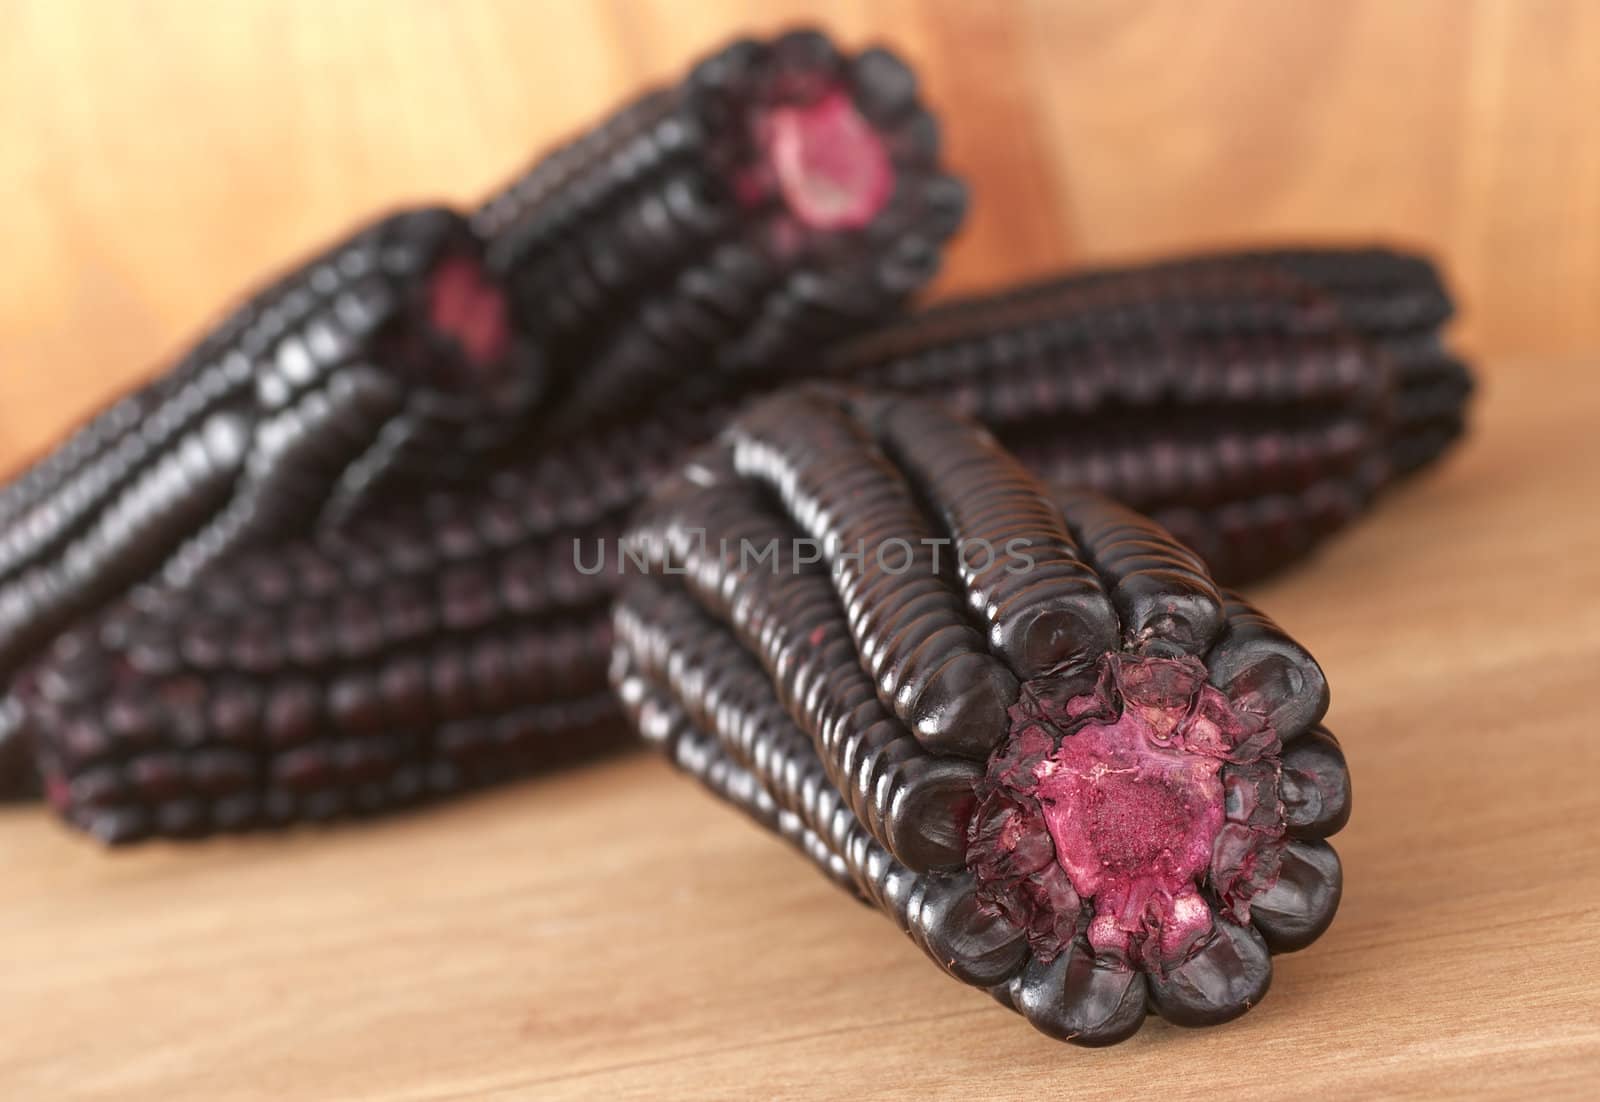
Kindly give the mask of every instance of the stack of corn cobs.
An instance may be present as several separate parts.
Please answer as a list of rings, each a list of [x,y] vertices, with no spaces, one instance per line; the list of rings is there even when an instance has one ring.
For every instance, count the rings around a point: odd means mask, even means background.
[[[1308,249],[1224,254],[1070,276],[925,309],[912,306],[962,219],[967,191],[940,165],[938,131],[906,66],[881,48],[846,55],[817,32],[731,45],[542,159],[478,211],[408,210],[362,229],[249,299],[164,375],[112,405],[0,490],[0,783],[11,796],[41,792],[67,821],[110,843],[279,826],[408,806],[626,744],[635,730],[717,794],[796,844],[843,887],[884,910],[948,972],[987,989],[1046,1033],[1092,1045],[1127,1037],[1151,1010],[1183,1025],[1226,1021],[1262,997],[1273,952],[1304,947],[1329,924],[1340,893],[1340,865],[1325,840],[1349,815],[1349,782],[1337,743],[1319,724],[1328,696],[1317,664],[1265,616],[1221,589],[1293,562],[1358,515],[1392,481],[1434,461],[1460,433],[1471,378],[1439,341],[1452,303],[1425,260],[1381,250]]]

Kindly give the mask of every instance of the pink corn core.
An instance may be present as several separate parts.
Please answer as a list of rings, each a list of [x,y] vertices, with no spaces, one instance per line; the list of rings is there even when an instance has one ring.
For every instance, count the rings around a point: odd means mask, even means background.
[[[763,191],[774,186],[795,218],[808,228],[824,231],[857,229],[869,223],[888,202],[894,187],[894,171],[881,137],[855,107],[845,90],[835,89],[805,106],[779,106],[760,113],[754,130],[766,164],[750,180],[744,181],[744,192]]]
[[[1235,710],[1197,660],[1113,655],[1103,657],[1095,689],[1069,698],[1045,681],[1032,683],[1012,713],[1011,738],[990,763],[989,781],[998,786],[1000,804],[1021,809],[998,836],[979,829],[972,837],[1004,852],[969,854],[969,862],[999,908],[1041,930],[1038,861],[1020,862],[1016,855],[1045,843],[1041,837],[1026,850],[1012,835],[1021,830],[1047,834],[1054,863],[1067,874],[1091,948],[1157,969],[1183,958],[1212,928],[1212,905],[1199,889],[1207,884],[1224,909],[1234,913],[1275,877],[1282,836],[1282,812],[1277,797],[1277,738],[1260,716]],[[1027,872],[1019,889],[1008,878]]]
[[[445,258],[434,269],[428,287],[428,317],[433,330],[455,340],[469,361],[478,366],[498,363],[506,354],[510,341],[507,305],[503,293],[491,283],[481,265],[471,256],[453,255]]]
[[[1113,724],[1089,726],[1063,741],[1057,753],[1036,765],[1037,793],[1058,859],[1081,898],[1093,898],[1096,912],[1088,934],[1097,948],[1126,948],[1129,937],[1156,925],[1163,943],[1186,944],[1210,928],[1209,912],[1194,887],[1210,865],[1213,846],[1223,821],[1223,790],[1220,759],[1193,753],[1179,742],[1163,744],[1151,717],[1128,708]]]

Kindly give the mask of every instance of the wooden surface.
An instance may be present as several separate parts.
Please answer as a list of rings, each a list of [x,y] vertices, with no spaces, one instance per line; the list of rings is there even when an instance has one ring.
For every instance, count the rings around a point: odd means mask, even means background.
[[[1356,818],[1337,840],[1348,894],[1335,928],[1308,952],[1280,960],[1269,999],[1238,1024],[1202,1033],[1152,1023],[1131,1043],[1102,1053],[1065,1049],[936,971],[890,924],[826,886],[804,862],[649,759],[603,764],[380,825],[106,855],[29,808],[0,814],[0,1099],[157,1098],[1269,1097],[1336,1086],[1354,1097],[1592,1095],[1600,1070],[1600,752],[1591,705],[1600,658],[1600,448],[1600,142],[1595,141],[1600,4],[1233,4],[1152,6],[952,3],[823,6],[825,19],[854,41],[895,30],[949,115],[953,154],[980,200],[945,286],[974,286],[1076,259],[1281,235],[1390,234],[1440,247],[1468,297],[1467,340],[1485,354],[1481,426],[1447,467],[1405,488],[1314,563],[1257,594],[1324,661],[1356,784]],[[482,193],[540,144],[585,121],[642,77],[666,75],[735,29],[792,22],[793,4],[179,4],[0,4],[0,195],[0,468],[11,465],[170,351],[249,281],[387,202]]]

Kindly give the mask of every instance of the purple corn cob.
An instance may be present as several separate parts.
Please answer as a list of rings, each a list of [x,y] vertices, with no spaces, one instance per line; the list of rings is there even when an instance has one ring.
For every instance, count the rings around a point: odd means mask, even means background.
[[[1162,434],[1183,419],[1212,436],[1244,426],[1235,410],[1253,409],[1262,427],[1277,430],[1358,417],[1368,425],[1371,451],[1382,452],[1386,480],[1433,460],[1461,430],[1471,379],[1464,365],[1441,346],[1441,331],[1454,309],[1435,270],[1421,258],[1377,249],[1288,249],[1268,252],[1205,255],[1130,268],[1093,271],[941,305],[908,317],[843,346],[834,355],[836,371],[863,385],[935,392],[1011,440],[1032,422],[1045,434],[1064,417],[1091,412],[1102,424],[1109,409],[1125,409]]]
[[[939,168],[938,126],[919,101],[915,76],[899,59],[879,47],[846,56],[818,31],[795,31],[767,42],[740,40],[704,60],[679,85],[647,93],[602,126],[551,153],[479,213],[474,224],[490,244],[490,263],[505,274],[519,319],[538,335],[559,370],[552,419],[564,431],[632,416],[668,392],[704,396],[765,380],[770,384],[822,344],[877,324],[929,279],[965,208],[965,188]]]
[[[1090,486],[1153,516],[1190,544],[1229,582],[1247,580],[1283,566],[1362,513],[1382,486],[1435,460],[1462,431],[1472,377],[1440,340],[1453,305],[1435,270],[1423,259],[1383,250],[1287,249],[1267,252],[1205,255],[1138,267],[1090,272],[933,307],[842,346],[833,353],[832,372],[877,388],[936,395],[981,420],[1035,472],[1054,481]]]
[[[1271,978],[1270,954],[1304,948],[1330,923],[1342,888],[1338,858],[1323,840],[1349,817],[1349,779],[1336,742],[1317,725],[1328,699],[1317,664],[1265,617],[1218,590],[1197,558],[1145,518],[1083,491],[1050,495],[979,428],[928,402],[809,389],[780,396],[752,408],[653,497],[626,542],[648,571],[628,582],[617,604],[613,681],[638,730],[679,766],[803,850],[835,881],[892,918],[945,970],[1014,1008],[1045,1033],[1081,1044],[1111,1044],[1134,1033],[1151,1010],[1182,1026],[1226,1022],[1261,1000]],[[777,548],[752,564],[752,549]]]
[[[179,585],[240,546],[288,537],[369,507],[400,483],[457,481],[480,473],[487,458],[519,430],[543,383],[543,361],[510,326],[501,297],[485,283],[477,242],[458,218],[446,211],[428,210],[387,217],[313,260],[243,305],[164,376],[120,400],[0,491],[0,683],[62,628],[149,576]]]

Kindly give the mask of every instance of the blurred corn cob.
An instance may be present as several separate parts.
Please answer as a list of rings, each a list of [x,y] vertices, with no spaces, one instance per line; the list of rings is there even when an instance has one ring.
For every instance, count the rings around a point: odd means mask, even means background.
[[[478,214],[475,225],[490,245],[490,263],[504,274],[518,314],[560,367],[549,419],[561,433],[631,417],[668,394],[709,394],[805,371],[818,346],[880,321],[930,278],[965,209],[965,188],[940,168],[938,126],[918,99],[916,77],[897,57],[877,47],[849,56],[816,31],[796,31],[766,42],[740,40],[704,60],[678,85],[646,94],[605,125],[554,151]]]
[[[1128,268],[1092,271],[936,306],[838,347],[831,370],[861,384],[941,397],[987,424],[1033,470],[1049,479],[1094,487],[1160,520],[1199,551],[1219,576],[1232,584],[1279,568],[1360,514],[1381,487],[1436,460],[1463,430],[1472,376],[1442,342],[1453,304],[1435,269],[1422,258],[1380,249],[1296,249],[1197,256]]]
[[[1297,250],[1214,253],[1120,269],[1095,270],[944,304],[902,318],[836,350],[837,368],[863,384],[939,390],[956,406],[998,430],[1026,435],[1029,422],[1048,432],[1070,414],[1119,408],[1217,434],[1243,425],[1235,414],[1205,421],[1215,407],[1251,409],[1267,429],[1288,430],[1356,413],[1374,423],[1389,478],[1431,461],[1460,431],[1471,380],[1466,368],[1443,344],[1443,329],[1453,313],[1450,295],[1429,261],[1392,250]]]
[[[690,440],[706,439],[721,418],[715,411],[685,411],[591,436],[547,458],[503,469],[476,491],[435,494],[319,537],[237,557],[182,587],[148,587],[92,625],[68,633],[15,687],[10,787],[15,795],[33,788],[20,745],[32,742],[53,803],[70,820],[109,842],[131,841],[155,833],[188,835],[390,808],[616,746],[621,715],[601,692],[610,635],[609,602],[620,579],[614,561],[598,561],[644,493],[683,459]]]
[[[390,216],[302,266],[247,302],[163,376],[116,403],[0,491],[0,693],[13,671],[66,626],[151,577],[176,586],[238,549],[339,527],[356,513],[439,484],[457,485],[577,427],[588,404],[613,421],[612,406],[637,411],[662,387],[703,368],[740,372],[779,371],[796,353],[882,320],[931,275],[965,205],[962,186],[938,170],[937,128],[918,101],[911,71],[883,49],[846,58],[818,33],[797,32],[766,43],[741,41],[712,55],[677,86],[653,92],[541,161],[468,222],[438,208]]]
[[[649,572],[628,582],[618,603],[614,682],[637,728],[678,766],[805,852],[831,879],[888,915],[943,969],[1014,1007],[1043,1032],[1082,1044],[1110,1044],[1133,1034],[1150,1010],[1184,1026],[1225,1022],[1261,1000],[1271,978],[1270,952],[1304,948],[1331,922],[1343,883],[1337,857],[1323,840],[1348,817],[1350,783],[1335,741],[1316,726],[1328,699],[1317,664],[1260,614],[1220,594],[1195,556],[1140,516],[1081,491],[1055,502],[979,429],[929,403],[804,390],[758,404],[653,497],[626,540]],[[752,565],[749,548],[777,548]]]
[[[616,578],[577,570],[572,535],[596,542],[617,535],[641,488],[679,459],[684,426],[664,419],[584,440],[575,451],[525,468],[504,469],[471,494],[441,494],[310,541],[241,556],[184,586],[144,588],[93,626],[65,635],[48,659],[23,674],[16,687],[22,734],[32,738],[47,797],[68,819],[109,843],[155,835],[182,836],[379,811],[512,776],[616,745],[623,730],[604,681],[609,642],[608,602]]]
[[[502,299],[485,281],[477,243],[461,220],[447,211],[429,210],[387,217],[301,267],[242,306],[162,377],[118,401],[0,491],[0,687],[15,668],[64,626],[148,577],[159,576],[177,586],[238,547],[293,535],[363,508],[398,482],[451,481],[481,472],[481,462],[518,431],[542,384],[543,363],[507,320]]]

